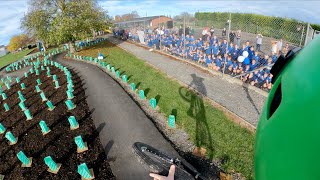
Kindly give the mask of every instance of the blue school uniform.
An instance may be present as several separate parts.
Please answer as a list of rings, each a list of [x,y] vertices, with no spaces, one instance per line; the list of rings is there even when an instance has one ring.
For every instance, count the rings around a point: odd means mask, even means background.
[[[234,61],[232,64],[232,68],[235,69],[239,68],[238,67],[238,63]]]
[[[272,63],[275,63],[277,60],[278,59],[276,55],[275,54],[272,58]]]
[[[255,62],[259,62],[260,58],[260,56],[256,55],[258,56],[254,56],[254,59],[257,61]]]
[[[217,58],[215,61],[216,66],[221,67],[222,65],[222,61],[221,60]]]
[[[213,53],[214,55],[218,55],[219,49],[220,49],[219,46],[214,46],[213,49]]]
[[[207,56],[206,57],[206,63],[207,65],[212,63],[212,59]]]
[[[250,71],[254,70],[254,68],[255,70],[258,65],[258,63],[254,63],[256,64],[251,64],[250,67]]]
[[[234,50],[235,50],[234,47],[229,46],[228,49],[228,54],[233,54]]]
[[[193,57],[193,60],[198,61],[199,59],[199,54],[197,53],[195,53]]]
[[[248,53],[248,58],[251,60],[254,56],[254,51],[249,50]]]
[[[228,60],[226,64],[226,68],[227,68],[233,65],[233,61],[232,60]]]
[[[205,52],[206,52],[207,55],[212,53],[212,50],[210,46],[207,46],[209,47],[205,47],[207,48]]]
[[[153,43],[152,44],[152,39],[149,39],[148,44],[149,47],[152,47]]]

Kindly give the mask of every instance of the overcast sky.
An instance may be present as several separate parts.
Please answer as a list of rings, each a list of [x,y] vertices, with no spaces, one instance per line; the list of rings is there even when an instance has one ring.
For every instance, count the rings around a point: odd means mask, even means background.
[[[115,1],[99,0],[99,4],[108,11],[111,16],[119,15],[131,12],[132,11],[137,11],[141,17],[147,14],[148,16],[163,15],[169,15],[173,16],[181,13],[182,12],[187,12],[192,13],[200,11],[201,12],[233,12],[254,13],[266,15],[294,18],[303,21],[320,24],[320,1],[280,1],[273,0],[265,1],[248,1],[244,0],[238,1],[210,1],[200,0],[196,1],[186,0],[178,0],[144,1],[140,0],[130,1]],[[21,33],[20,26],[20,20],[28,8],[27,0],[0,0],[0,45],[3,44],[7,45],[12,36]]]

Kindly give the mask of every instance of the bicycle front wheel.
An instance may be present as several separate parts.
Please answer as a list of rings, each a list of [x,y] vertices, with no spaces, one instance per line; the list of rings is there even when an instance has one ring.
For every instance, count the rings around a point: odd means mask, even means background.
[[[174,160],[173,158],[146,144],[139,142],[137,142],[133,144],[133,149],[139,160],[145,167],[147,169],[154,173],[160,174],[161,175],[166,176],[168,175],[170,166],[172,165]],[[186,170],[181,167],[177,165],[176,164],[175,174],[175,178],[173,179],[190,180],[195,178],[186,171]]]

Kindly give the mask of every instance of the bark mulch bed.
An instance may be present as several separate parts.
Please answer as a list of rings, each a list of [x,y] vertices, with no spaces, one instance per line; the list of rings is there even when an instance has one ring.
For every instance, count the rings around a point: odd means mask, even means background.
[[[32,180],[33,179],[81,179],[81,177],[77,172],[77,167],[82,163],[86,163],[89,169],[93,168],[95,179],[115,179],[108,162],[103,148],[99,139],[99,132],[96,130],[91,117],[92,111],[90,111],[86,101],[86,97],[80,77],[71,70],[74,87],[74,94],[76,97],[72,100],[76,107],[73,111],[68,111],[65,102],[67,98],[66,92],[67,88],[66,77],[60,70],[50,65],[51,74],[56,74],[61,87],[58,89],[54,89],[54,83],[51,77],[46,77],[46,71],[41,71],[40,77],[30,73],[28,78],[21,78],[21,82],[25,83],[27,88],[22,91],[19,84],[13,85],[11,89],[5,91],[8,97],[5,101],[0,100],[0,122],[7,128],[6,131],[11,131],[18,140],[17,144],[10,146],[4,135],[6,133],[0,135],[0,174],[5,175],[5,179],[15,180],[24,179]],[[42,83],[40,87],[44,92],[47,98],[57,107],[52,111],[48,111],[47,106],[41,99],[40,94],[35,92],[36,79],[40,78]],[[47,171],[48,168],[44,162],[45,156],[51,156],[55,162],[63,164],[58,174],[52,174]],[[33,116],[32,120],[28,121],[18,105],[20,101],[16,92],[20,90],[26,99],[25,103]],[[80,154],[77,153],[77,148],[73,138],[81,134],[84,141],[88,143],[89,150]],[[29,157],[33,157],[31,168],[22,168],[21,164],[16,155],[21,150]],[[68,119],[69,116],[75,116],[80,126],[79,129],[71,131]],[[43,137],[39,124],[40,120],[44,120],[52,131]],[[3,107],[4,102],[9,105],[11,111],[5,112]]]

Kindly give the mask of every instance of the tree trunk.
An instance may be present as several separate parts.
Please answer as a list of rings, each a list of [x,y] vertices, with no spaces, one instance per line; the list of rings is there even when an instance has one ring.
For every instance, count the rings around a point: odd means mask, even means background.
[[[74,54],[72,53],[76,52],[74,45],[74,42],[69,42],[69,47],[70,53]]]
[[[46,50],[47,48],[45,43],[43,42],[42,44],[44,52],[46,52]]]

